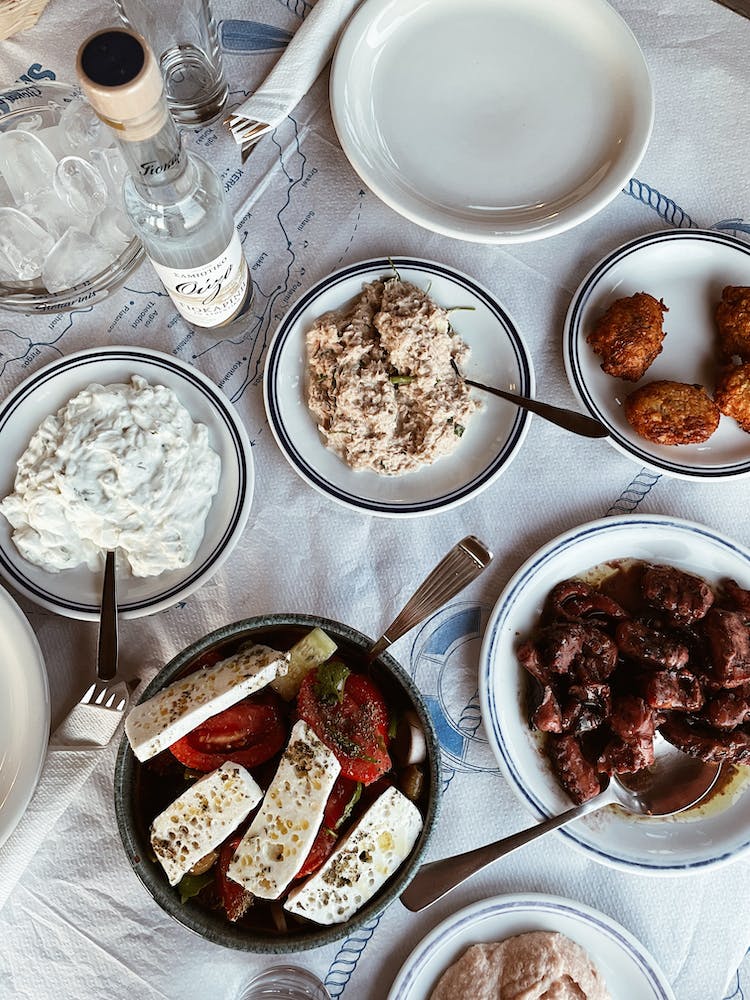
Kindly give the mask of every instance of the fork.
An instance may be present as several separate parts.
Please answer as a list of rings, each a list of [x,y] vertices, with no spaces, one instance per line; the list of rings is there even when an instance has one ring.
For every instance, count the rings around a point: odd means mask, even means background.
[[[50,736],[49,750],[79,750],[102,749],[109,745],[120,727],[133,693],[140,682],[136,678],[126,681],[102,682],[98,681],[92,682],[81,698]]]

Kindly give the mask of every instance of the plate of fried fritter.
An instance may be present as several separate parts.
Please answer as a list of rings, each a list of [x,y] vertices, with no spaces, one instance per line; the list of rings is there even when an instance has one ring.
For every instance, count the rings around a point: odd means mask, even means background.
[[[557,835],[595,861],[626,871],[655,875],[696,872],[728,862],[750,852],[750,654],[750,552],[725,535],[698,523],[660,515],[628,515],[587,522],[552,539],[521,565],[500,596],[488,622],[480,656],[479,686],[483,720],[489,743],[518,800],[539,820],[555,815],[597,793],[601,784],[615,773],[635,774],[650,766],[656,732],[688,755],[723,763],[719,781],[705,801],[671,817],[633,816],[613,805],[560,830]]]
[[[675,230],[655,233],[629,242],[612,252],[591,270],[573,296],[565,322],[564,349],[566,369],[572,388],[589,411],[609,428],[611,445],[643,465],[676,478],[720,481],[750,474],[750,244],[723,232],[703,230]]]

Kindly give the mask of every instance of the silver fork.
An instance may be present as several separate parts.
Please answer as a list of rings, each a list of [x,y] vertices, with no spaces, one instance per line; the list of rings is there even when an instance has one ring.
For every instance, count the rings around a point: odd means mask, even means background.
[[[481,573],[491,562],[493,555],[477,537],[469,535],[456,544],[423,581],[394,620],[369,650],[368,660],[371,664],[388,647],[456,595]]]
[[[139,684],[138,678],[127,681],[102,682],[98,681],[91,684],[81,698],[51,735],[49,746],[51,750],[74,750],[101,749],[107,746],[116,735],[134,692]]]

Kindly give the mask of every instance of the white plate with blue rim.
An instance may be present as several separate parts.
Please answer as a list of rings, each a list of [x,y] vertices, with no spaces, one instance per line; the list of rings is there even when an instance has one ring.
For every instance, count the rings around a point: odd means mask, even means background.
[[[556,537],[530,557],[512,577],[496,603],[487,626],[480,655],[480,699],[483,719],[490,746],[514,793],[536,821],[562,812],[571,806],[543,752],[539,733],[532,732],[527,718],[527,677],[515,654],[520,642],[533,633],[550,589],[560,581],[580,576],[612,560],[633,559],[671,565],[698,575],[715,587],[722,579],[731,578],[744,588],[750,588],[750,551],[716,530],[696,523],[666,516],[637,514],[591,521]],[[597,862],[626,871],[656,876],[700,872],[746,855],[750,850],[750,766],[725,767],[725,777],[706,801],[676,816],[663,818],[632,816],[615,807],[607,807],[552,834]]]
[[[463,374],[521,395],[534,395],[534,378],[529,353],[509,314],[492,293],[469,276],[441,263],[407,257],[369,259],[343,268],[320,280],[296,301],[281,320],[268,351],[264,377],[264,397],[269,424],[281,450],[297,474],[317,491],[353,510],[386,517],[414,517],[452,508],[479,494],[502,474],[519,450],[529,427],[529,414],[499,398],[473,390],[483,407],[472,415],[454,453],[418,470],[401,476],[384,476],[368,470],[354,470],[325,446],[307,405],[305,333],[322,314],[344,306],[360,294],[365,283],[398,275],[426,291],[435,302],[449,309],[460,307],[451,324],[471,350]]]
[[[657,445],[639,436],[624,417],[624,399],[636,388],[658,378],[703,385],[711,396],[718,370],[715,348],[716,332],[714,313],[725,285],[750,285],[750,244],[723,232],[686,229],[656,232],[629,242],[613,251],[591,270],[572,297],[565,322],[564,359],[571,387],[586,409],[610,429],[609,443],[617,450],[640,464],[675,478],[711,482],[730,480],[750,474],[750,436],[728,416],[722,416],[717,431],[702,444],[674,446]],[[614,300],[643,291],[663,300],[669,311],[664,315],[665,338],[661,352],[638,383],[612,377],[601,370],[601,360],[585,341],[594,324]]]
[[[0,460],[0,496],[5,497],[13,490],[17,461],[42,421],[91,383],[108,384],[128,382],[134,373],[154,385],[162,384],[173,391],[196,423],[207,426],[210,445],[221,458],[220,483],[206,519],[204,536],[193,562],[185,568],[141,578],[118,574],[118,611],[122,618],[136,618],[169,608],[188,597],[215,573],[233,550],[246,524],[252,500],[254,481],[253,461],[247,433],[235,409],[211,380],[194,368],[171,355],[140,347],[97,347],[67,355],[39,369],[18,386],[0,405],[0,436],[4,442]],[[21,557],[12,540],[12,529],[4,517],[0,516],[0,574],[11,586],[41,606],[68,617],[99,621],[102,577],[84,565],[53,574]]]
[[[516,935],[533,931],[557,932],[565,935],[582,947],[599,971],[613,1000],[674,1000],[674,994],[666,978],[653,957],[633,935],[606,914],[573,900],[536,893],[507,895],[481,900],[452,914],[425,937],[408,957],[392,987],[387,1000],[428,1000],[442,975],[473,944],[494,943]]]
[[[6,590],[0,587],[0,649],[2,653],[2,667],[0,671],[0,847],[4,844],[20,820],[35,790],[44,761],[49,734],[50,714],[50,699],[44,659],[36,637],[24,613]]]
[[[631,178],[647,147],[653,122],[653,95],[646,62],[636,39],[622,17],[603,0],[421,0],[366,0],[353,15],[340,37],[331,67],[330,98],[333,121],[343,150],[360,177],[381,200],[417,225],[458,239],[495,244],[526,242],[558,234],[588,219],[614,199]]]

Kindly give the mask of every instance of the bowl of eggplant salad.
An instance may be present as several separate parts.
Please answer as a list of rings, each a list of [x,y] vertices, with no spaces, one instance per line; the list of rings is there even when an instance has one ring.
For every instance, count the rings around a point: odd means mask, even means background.
[[[211,941],[234,949],[275,953],[299,951],[331,943],[377,915],[404,890],[420,864],[436,820],[440,797],[439,744],[426,706],[409,676],[387,652],[368,663],[371,639],[341,623],[308,615],[274,615],[244,620],[218,629],[181,652],[159,672],[128,715],[115,769],[115,807],[121,839],[134,870],[155,901],[177,921]]]

